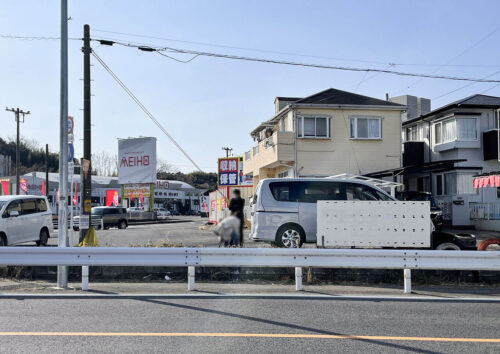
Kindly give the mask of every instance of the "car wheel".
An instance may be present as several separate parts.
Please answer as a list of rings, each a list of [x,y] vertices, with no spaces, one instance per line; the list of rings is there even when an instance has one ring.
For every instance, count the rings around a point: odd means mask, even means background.
[[[439,244],[436,248],[436,250],[460,250],[460,247],[457,245],[453,243],[447,242]]]
[[[49,235],[46,229],[42,229],[40,232],[39,241],[36,241],[37,246],[46,246],[48,242],[49,236]]]
[[[302,246],[304,237],[302,229],[296,225],[291,224],[287,225],[284,225],[279,228],[277,232],[275,240],[278,247],[287,248],[299,248]]]
[[[4,247],[7,246],[7,239],[5,235],[4,234],[0,234],[0,247]]]
[[[121,220],[118,226],[119,229],[125,229],[127,228],[127,224],[125,220]]]

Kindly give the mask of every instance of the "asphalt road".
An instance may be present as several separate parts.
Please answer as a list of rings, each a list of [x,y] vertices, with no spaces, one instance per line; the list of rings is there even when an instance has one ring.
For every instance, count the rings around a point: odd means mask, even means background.
[[[370,298],[364,300],[298,297],[266,298],[182,297],[147,297],[125,298],[114,297],[96,298],[48,298],[3,298],[0,320],[0,351],[7,353],[35,352],[39,353],[96,352],[116,353],[157,352],[184,353],[258,353],[265,352],[280,353],[383,352],[474,353],[500,352],[500,304],[475,302],[443,302]]]

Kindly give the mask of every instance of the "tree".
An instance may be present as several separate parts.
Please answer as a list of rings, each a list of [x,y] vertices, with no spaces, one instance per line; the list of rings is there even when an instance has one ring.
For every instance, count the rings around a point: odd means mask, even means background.
[[[117,176],[117,171],[118,167],[117,163],[117,155],[106,151],[101,151],[96,153],[92,154],[92,170],[96,175],[103,176]]]

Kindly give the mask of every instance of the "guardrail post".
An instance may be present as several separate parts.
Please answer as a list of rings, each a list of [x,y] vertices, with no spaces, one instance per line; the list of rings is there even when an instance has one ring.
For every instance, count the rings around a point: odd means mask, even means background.
[[[302,291],[302,267],[295,267],[295,281],[296,291]]]
[[[188,290],[191,291],[195,290],[195,267],[193,266],[188,266]]]
[[[404,293],[407,294],[411,294],[412,290],[411,289],[411,269],[404,269]]]
[[[88,291],[89,279],[89,266],[82,266],[82,290],[84,291]]]

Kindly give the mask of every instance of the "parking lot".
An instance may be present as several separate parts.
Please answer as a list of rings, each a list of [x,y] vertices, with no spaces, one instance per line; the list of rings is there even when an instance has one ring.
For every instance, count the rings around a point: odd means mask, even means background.
[[[206,223],[208,219],[197,216],[175,216],[167,221],[158,223],[150,223],[132,224],[126,229],[111,228],[107,230],[96,230],[98,241],[100,246],[114,247],[149,246],[187,246],[218,247],[218,237],[212,232],[210,227],[203,227]],[[249,230],[245,230],[245,247],[261,247],[269,245],[261,243],[256,243],[248,240],[248,236]],[[57,230],[54,230],[49,241],[49,245],[53,246],[57,246]],[[73,231],[75,242],[78,240],[78,231]]]
[[[181,246],[194,247],[198,246],[203,247],[218,247],[218,238],[212,231],[210,226],[205,225],[208,219],[197,216],[175,216],[167,221],[156,223],[148,223],[132,224],[126,229],[111,228],[107,230],[96,230],[99,246],[116,247],[131,247],[160,246],[177,247]],[[500,237],[500,233],[496,232],[472,230],[445,230],[458,233],[463,232],[475,234],[479,243],[483,240],[494,237]],[[249,229],[245,229],[244,232],[245,247],[270,247],[270,244],[262,242],[253,242],[248,239]],[[57,246],[58,242],[58,232],[57,229],[53,231],[49,240],[49,246]],[[75,243],[78,243],[78,231],[73,231]],[[312,248],[317,247],[313,244],[304,244],[303,247],[308,248]],[[34,243],[26,243],[18,246],[34,246]]]

